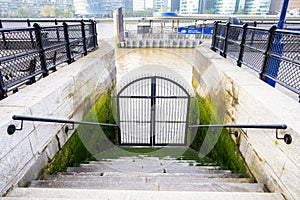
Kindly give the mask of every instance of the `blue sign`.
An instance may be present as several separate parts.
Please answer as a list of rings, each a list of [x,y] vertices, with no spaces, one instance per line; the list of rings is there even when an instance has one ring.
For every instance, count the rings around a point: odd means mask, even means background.
[[[185,27],[182,27],[178,28],[178,33],[183,34],[213,34],[213,28],[194,28],[188,27],[190,28]]]

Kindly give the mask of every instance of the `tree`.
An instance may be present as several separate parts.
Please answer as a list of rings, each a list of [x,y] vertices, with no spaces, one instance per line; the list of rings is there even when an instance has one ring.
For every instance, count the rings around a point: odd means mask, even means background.
[[[16,12],[16,15],[19,17],[29,17],[33,16],[33,11],[27,7],[25,6],[21,6],[23,7],[18,8]]]
[[[45,6],[41,9],[41,16],[46,17],[58,17],[64,14],[57,8],[52,6],[47,5]]]

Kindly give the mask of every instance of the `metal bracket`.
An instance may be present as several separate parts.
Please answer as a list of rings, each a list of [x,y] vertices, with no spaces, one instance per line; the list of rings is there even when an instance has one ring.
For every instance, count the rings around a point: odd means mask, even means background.
[[[74,130],[75,126],[75,124],[89,125],[98,126],[118,126],[117,124],[99,123],[92,122],[76,121],[60,119],[50,118],[45,118],[26,116],[21,116],[15,115],[11,118],[14,120],[20,120],[21,122],[21,127],[19,128],[15,128],[17,127],[13,124],[9,125],[7,129],[7,133],[10,135],[12,135],[17,131],[21,131],[23,128],[23,121],[34,121],[43,122],[54,123],[58,123],[71,124],[71,126],[70,128],[67,124],[64,129],[65,133],[66,133],[70,130]]]
[[[10,124],[7,128],[7,132],[10,136],[11,135],[15,133],[15,131],[19,131],[23,130],[23,120],[21,120],[21,127],[19,128],[15,128],[17,127],[13,124]]]
[[[276,129],[276,139],[281,140],[285,140],[283,141],[287,144],[291,144],[292,140],[292,136],[289,134],[285,134],[283,138],[280,138],[278,135],[278,129]]]
[[[193,128],[211,128],[209,127],[216,128],[242,128],[261,129],[275,129],[276,131],[276,139],[281,140],[285,140],[283,141],[287,144],[291,144],[292,142],[292,136],[289,134],[285,134],[283,138],[280,138],[278,135],[278,130],[281,129],[287,129],[287,125],[283,124],[254,124],[256,125],[252,124],[211,124],[207,125],[191,125],[188,127]],[[229,134],[234,134],[235,137],[238,137],[238,131],[235,131],[232,133]]]

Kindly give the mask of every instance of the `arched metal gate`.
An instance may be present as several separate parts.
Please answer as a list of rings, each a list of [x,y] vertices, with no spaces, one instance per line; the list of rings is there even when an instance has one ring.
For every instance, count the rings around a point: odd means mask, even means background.
[[[117,94],[118,116],[118,122],[120,129],[119,140],[119,144],[122,145],[161,146],[166,145],[186,145],[189,113],[190,98],[190,94],[185,88],[175,81],[168,78],[157,76],[151,76],[147,77],[139,78],[124,86]]]

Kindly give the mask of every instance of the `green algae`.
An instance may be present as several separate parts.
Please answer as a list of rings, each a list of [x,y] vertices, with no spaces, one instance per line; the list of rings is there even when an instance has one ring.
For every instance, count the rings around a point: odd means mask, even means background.
[[[62,148],[55,156],[55,157],[49,165],[44,174],[55,174],[59,172],[66,171],[67,167],[77,166],[79,163],[90,160],[95,160],[92,153],[93,153],[90,148],[94,146],[97,151],[97,148],[105,146],[103,140],[107,139],[111,141],[115,141],[118,129],[114,127],[100,127],[103,131],[104,135],[94,131],[94,132],[89,129],[84,125],[80,125],[70,138],[68,140]],[[82,121],[86,121],[108,123],[114,124],[115,122],[110,106],[111,98],[110,91],[105,91],[99,98],[86,115]],[[89,142],[87,144],[86,141],[88,138]],[[101,136],[99,139],[99,135]]]

